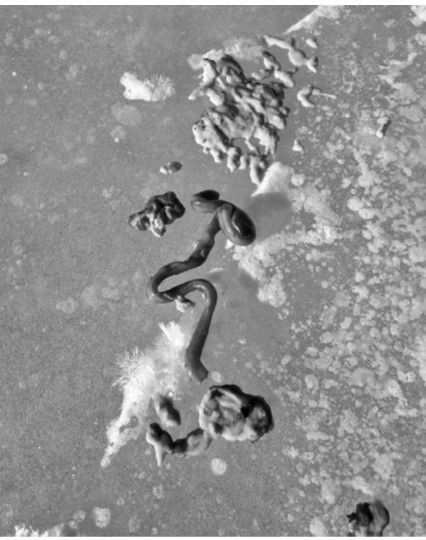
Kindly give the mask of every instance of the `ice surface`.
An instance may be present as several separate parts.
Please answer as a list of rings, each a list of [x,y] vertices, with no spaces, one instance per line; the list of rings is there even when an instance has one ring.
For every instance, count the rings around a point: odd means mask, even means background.
[[[425,305],[425,230],[426,103],[424,89],[426,43],[423,6],[2,6],[1,16],[2,125],[0,131],[2,309],[0,455],[0,534],[9,535],[22,523],[21,533],[43,532],[78,522],[79,535],[258,536],[343,535],[355,503],[379,496],[392,511],[388,535],[424,536],[424,430],[426,370]],[[219,237],[210,259],[187,278],[213,276],[220,296],[204,353],[212,375],[203,385],[180,383],[179,346],[158,329],[158,322],[183,324],[173,305],[150,304],[145,292],[147,281],[164,263],[184,258],[208,218],[190,210],[170,227],[162,240],[128,228],[127,217],[155,194],[175,191],[186,207],[192,193],[213,188],[252,215],[258,235],[252,246],[227,249]],[[220,93],[186,99],[201,80],[196,77],[204,56],[218,60],[225,52],[238,60],[248,77],[277,64],[287,81],[284,98],[286,124],[268,168],[261,169],[259,162],[236,168],[236,151],[220,166],[195,144],[191,128],[207,107],[220,104]],[[196,406],[212,382],[239,384],[249,392],[263,395],[273,409],[275,430],[255,445],[216,445],[198,458],[166,462],[160,471],[142,434],[146,423],[157,420],[151,401],[157,387],[181,392],[182,425],[173,427],[173,437],[183,437],[197,422]],[[264,34],[296,43],[295,51],[265,45]],[[108,526],[99,529],[92,517],[93,508],[110,510]],[[311,83],[313,107],[303,107],[296,94]],[[114,460],[105,469],[99,466],[112,433]],[[170,162],[183,163],[180,173],[163,175],[159,168]],[[318,55],[316,72],[296,64]],[[82,521],[74,517],[78,509],[88,514]],[[117,372],[116,357],[122,357],[122,369]],[[249,179],[257,171],[257,187]]]

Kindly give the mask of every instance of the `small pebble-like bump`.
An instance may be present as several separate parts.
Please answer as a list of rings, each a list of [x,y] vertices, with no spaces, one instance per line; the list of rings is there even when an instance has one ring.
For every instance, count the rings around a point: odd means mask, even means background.
[[[120,124],[131,127],[134,127],[138,125],[142,122],[142,114],[136,106],[132,105],[122,105],[118,103],[111,107],[111,113],[115,120]]]
[[[10,196],[10,201],[14,206],[19,207],[23,207],[25,203],[24,202],[23,198],[20,194],[16,193]]]
[[[68,299],[57,302],[56,306],[56,310],[57,309],[68,315],[72,314],[78,307],[79,305],[77,301],[70,297]]]
[[[128,522],[128,526],[129,532],[133,534],[137,532],[139,529],[141,525],[141,519],[137,516],[135,515],[130,518]]]
[[[327,528],[324,524],[320,518],[316,517],[311,520],[310,525],[310,531],[313,536],[317,536],[317,537],[321,536],[324,537],[328,536],[328,532]]]
[[[219,372],[217,371],[215,371],[211,373],[211,377],[214,383],[220,384],[223,383],[224,379],[223,375]]]
[[[85,517],[86,519],[86,514],[84,510],[79,510],[75,512],[73,516],[73,519],[77,521],[84,521]]]
[[[296,138],[293,144],[292,150],[296,152],[303,152],[304,150],[304,149],[299,140],[297,139]]]
[[[292,176],[291,181],[291,182],[294,186],[299,187],[303,185],[305,181],[305,176],[302,174],[296,174]]]
[[[110,521],[111,517],[111,512],[109,508],[103,508],[95,507],[92,511],[92,517],[94,521],[96,526],[99,528],[106,528],[108,525]]]
[[[154,486],[153,491],[153,495],[159,500],[164,498],[164,492],[163,487],[161,484],[158,486]]]
[[[220,476],[224,474],[226,472],[227,468],[227,464],[225,461],[218,458],[213,458],[211,462],[211,469],[214,475]]]

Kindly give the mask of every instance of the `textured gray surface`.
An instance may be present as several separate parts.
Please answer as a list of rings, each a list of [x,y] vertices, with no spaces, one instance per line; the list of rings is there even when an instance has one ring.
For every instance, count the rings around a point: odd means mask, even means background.
[[[0,534],[11,534],[18,522],[42,531],[71,519],[78,509],[86,513],[79,531],[86,535],[274,535],[345,534],[346,518],[358,502],[380,495],[392,515],[388,535],[425,535],[425,483],[426,345],[424,313],[426,280],[425,221],[426,102],[424,97],[426,30],[421,18],[407,7],[348,7],[291,34],[309,55],[306,37],[318,37],[319,73],[299,70],[296,89],[288,91],[289,126],[282,136],[277,156],[288,174],[287,206],[275,197],[255,200],[247,170],[232,173],[203,154],[192,138],[191,127],[208,103],[186,100],[198,81],[186,58],[222,46],[224,40],[267,33],[278,36],[314,7],[216,7],[1,8],[0,29],[1,275]],[[191,210],[159,240],[148,233],[138,233],[127,226],[127,216],[140,209],[150,195],[174,189],[187,207],[190,194],[209,187],[248,210],[258,226],[259,242],[250,248],[225,250],[221,239],[199,276],[216,267],[219,302],[203,361],[217,377],[267,398],[275,417],[275,430],[253,446],[219,441],[198,459],[169,459],[160,471],[143,437],[122,448],[108,468],[100,468],[107,426],[119,413],[122,395],[113,385],[116,356],[137,346],[148,348],[158,333],[157,321],[178,320],[172,305],[149,305],[144,292],[146,281],[160,266],[187,253],[204,219]],[[126,102],[119,81],[125,71],[135,72],[142,79],[158,73],[175,80],[176,95],[158,103]],[[185,420],[182,432],[196,424],[195,407],[209,384],[189,386],[180,404]],[[316,108],[304,110],[296,100],[296,92],[309,81],[338,98],[314,97]],[[111,514],[107,528],[97,526],[91,511],[107,507]],[[159,175],[159,168],[170,160],[183,163],[182,171],[170,176]],[[374,135],[381,115],[388,114],[392,122],[383,139]],[[304,154],[291,151],[295,136],[303,143]],[[285,51],[273,51],[287,68]],[[118,112],[130,103],[140,112]]]

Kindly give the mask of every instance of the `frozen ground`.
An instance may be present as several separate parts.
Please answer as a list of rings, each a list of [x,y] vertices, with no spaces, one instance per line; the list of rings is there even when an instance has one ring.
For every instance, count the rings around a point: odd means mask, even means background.
[[[398,6],[337,8],[289,33],[303,51],[319,57],[318,74],[302,68],[295,76],[296,86],[285,93],[290,116],[278,146],[279,173],[256,198],[247,170],[232,173],[200,151],[190,130],[208,102],[186,99],[199,82],[187,58],[226,46],[234,38],[252,38],[267,33],[278,37],[315,7],[2,7],[0,13],[0,102],[1,250],[0,533],[9,536],[20,523],[41,531],[74,519],[84,535],[345,535],[346,517],[358,502],[380,496],[391,513],[388,535],[426,535],[426,447],[425,220],[426,108],[426,15],[424,10]],[[254,445],[218,441],[200,458],[168,459],[161,470],[143,436],[123,447],[106,469],[99,466],[106,447],[106,428],[119,413],[123,394],[114,386],[117,356],[136,347],[149,348],[158,334],[157,323],[180,319],[173,305],[151,305],[145,297],[146,281],[162,264],[185,257],[206,219],[188,208],[190,194],[211,187],[249,212],[258,228],[258,241],[247,248],[226,248],[221,238],[206,264],[193,275],[210,276],[219,290],[219,300],[203,359],[216,382],[236,383],[249,392],[263,395],[273,409],[275,429]],[[174,189],[188,211],[160,240],[129,228],[126,217],[142,208],[148,196]],[[127,101],[120,79],[125,72],[136,73],[141,80],[160,74],[174,81],[175,93],[162,102]],[[213,380],[188,386],[179,404],[184,418],[181,435],[196,424],[195,406]],[[338,99],[313,95],[314,108],[303,108],[296,93],[310,82]],[[164,177],[158,170],[169,160],[183,163],[181,171]],[[285,69],[290,69],[285,50],[273,49]],[[391,120],[383,137],[376,135],[383,116]],[[309,47],[305,39],[316,36],[319,49]],[[291,150],[297,137],[305,152]]]

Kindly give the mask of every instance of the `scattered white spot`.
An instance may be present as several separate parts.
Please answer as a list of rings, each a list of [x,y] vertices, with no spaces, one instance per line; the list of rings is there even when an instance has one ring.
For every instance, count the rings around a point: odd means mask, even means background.
[[[64,74],[65,78],[69,81],[71,81],[75,79],[79,74],[84,72],[86,70],[86,66],[76,63],[69,66],[68,72]]]
[[[366,495],[373,496],[374,492],[373,490],[368,483],[363,477],[359,476],[355,476],[350,482],[350,484],[352,488],[360,491]]]
[[[281,365],[284,366],[288,364],[292,359],[291,355],[286,354],[288,355],[283,356],[280,361]]]
[[[45,531],[41,531],[33,529],[32,527],[28,527],[24,524],[19,524],[15,526],[14,537],[57,537],[64,536],[64,524],[57,525],[52,528]]]
[[[223,383],[224,379],[223,375],[219,372],[217,371],[215,371],[211,373],[211,377],[214,383],[219,384]]]
[[[220,476],[224,474],[226,472],[227,468],[227,463],[224,461],[218,458],[213,458],[211,462],[211,469],[214,475]]]
[[[136,515],[130,518],[128,522],[128,528],[130,533],[133,534],[137,533],[141,526],[141,519]]]
[[[352,197],[347,201],[347,205],[349,209],[355,212],[359,212],[358,213],[362,210],[363,206],[363,204],[359,198],[357,197]]]
[[[405,372],[401,371],[403,370],[397,369],[397,374],[400,381],[404,383],[413,383],[416,379],[416,375],[413,371]]]
[[[120,292],[119,289],[107,287],[103,287],[101,293],[103,298],[109,300],[119,300],[120,296]]]
[[[389,481],[395,471],[394,470],[394,464],[391,455],[384,453],[374,452],[373,456],[374,460],[371,464],[372,467],[379,476],[384,480]]]
[[[56,304],[56,309],[57,309],[68,315],[72,314],[78,307],[79,305],[77,301],[70,297],[68,299],[60,301]]]
[[[422,46],[426,46],[426,34],[422,33],[419,33],[415,35],[415,39],[418,44]]]
[[[346,330],[350,327],[352,322],[352,318],[350,317],[345,317],[345,318],[341,324],[342,325],[340,325],[342,329]]]
[[[350,384],[361,387],[369,386],[372,387],[375,385],[375,379],[373,371],[367,368],[359,367],[353,371],[349,378]]]
[[[319,517],[316,517],[311,520],[310,525],[310,531],[313,536],[320,537],[325,537],[329,536],[328,530],[327,528]]]
[[[93,308],[98,306],[99,302],[98,298],[97,297],[97,288],[95,285],[91,285],[87,287],[86,287],[81,294],[81,298],[84,303],[88,306],[93,307]]]
[[[337,492],[335,487],[334,486],[333,481],[329,478],[326,479],[321,482],[321,499],[327,504],[335,504]]]
[[[411,261],[415,263],[422,263],[426,262],[426,250],[425,246],[419,245],[420,246],[415,246],[411,247],[408,254]]]
[[[283,276],[278,272],[266,283],[261,283],[258,293],[258,297],[260,301],[269,303],[272,307],[280,307],[286,303],[287,296],[284,290],[284,283]]]
[[[24,202],[23,197],[19,194],[14,194],[10,196],[10,202],[15,206],[19,207],[23,207],[24,206]]]
[[[79,510],[75,512],[73,516],[73,519],[77,521],[82,521],[85,519],[86,515],[85,511],[81,510]]]
[[[153,490],[153,494],[158,500],[164,499],[164,492],[162,484],[158,485],[160,486],[154,486]]]
[[[40,531],[27,526],[23,523],[15,526],[14,535],[16,537],[58,537],[65,536],[65,524],[59,524],[51,528],[44,531]],[[76,531],[78,536],[78,529],[79,523],[85,519],[85,511],[79,511],[74,514],[73,520],[69,521],[67,525]]]
[[[127,126],[134,127],[142,123],[142,114],[136,106],[127,104],[123,105],[117,103],[111,107],[111,113],[115,120],[119,123]]]
[[[96,507],[93,509],[91,514],[96,526],[100,528],[106,528],[108,525],[110,521],[111,517],[111,512],[109,508],[102,508]]]
[[[319,388],[319,383],[317,377],[311,374],[309,374],[305,376],[305,383],[309,391],[317,392]]]
[[[143,81],[138,80],[136,75],[131,73],[125,72],[119,81],[125,88],[124,97],[129,100],[141,100],[155,102],[164,100],[175,94],[174,83],[167,77],[160,75],[154,75],[151,79],[147,79]]]
[[[316,38],[307,38],[306,40],[306,44],[310,47],[316,49],[318,49],[318,46]]]
[[[3,153],[1,154],[0,155],[0,166],[1,166],[7,163],[9,159],[7,155]]]
[[[410,6],[412,11],[414,12],[415,16],[411,21],[413,25],[417,26],[421,26],[422,24],[426,22],[426,6],[422,5],[420,6]]]
[[[79,526],[81,522],[85,520],[86,516],[86,515],[85,511],[81,510],[79,510],[74,513],[73,518],[72,520],[68,522],[68,526],[75,531],[78,531]]]

